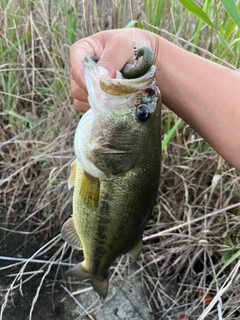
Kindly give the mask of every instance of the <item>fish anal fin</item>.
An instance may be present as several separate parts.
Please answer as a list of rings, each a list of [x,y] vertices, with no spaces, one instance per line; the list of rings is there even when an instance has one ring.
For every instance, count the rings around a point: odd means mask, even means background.
[[[140,238],[131,249],[131,250],[128,251],[127,254],[129,256],[135,261],[137,260],[141,252],[142,246],[142,238]]]
[[[75,185],[76,173],[76,159],[72,162],[71,166],[71,170],[70,175],[68,181],[68,188],[70,189]]]
[[[73,218],[71,216],[63,225],[61,231],[61,235],[64,240],[73,247],[79,250],[82,250],[80,238],[79,237],[74,226]]]
[[[84,261],[83,261],[67,271],[66,274],[67,276],[76,277],[89,277],[94,290],[96,291],[101,298],[105,299],[107,295],[108,291],[109,282],[108,278],[102,278],[92,275],[87,271],[86,270],[84,266]]]
[[[96,209],[98,205],[100,189],[100,183],[98,178],[93,177],[85,171],[84,171],[81,179],[80,192],[80,196],[82,200],[90,209],[95,210],[97,210]]]
[[[107,295],[108,291],[109,282],[108,278],[100,278],[92,276],[91,279],[91,283],[94,289],[98,294],[101,298],[105,299]]]

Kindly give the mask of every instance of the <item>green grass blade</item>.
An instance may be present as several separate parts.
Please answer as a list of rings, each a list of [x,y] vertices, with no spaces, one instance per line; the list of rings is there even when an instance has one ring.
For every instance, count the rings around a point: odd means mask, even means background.
[[[135,24],[139,22],[136,20],[131,20],[131,21],[127,23],[124,27],[125,28],[129,28],[134,27]]]
[[[152,22],[153,21],[152,14],[153,13],[152,10],[153,12],[152,7],[152,0],[148,0],[147,3],[147,8],[148,16],[148,20]]]
[[[71,45],[72,44],[76,41],[77,27],[77,19],[74,14],[74,9],[71,5],[68,11],[68,37],[70,41]]]
[[[164,10],[165,5],[164,1],[159,1],[159,0],[155,2],[155,10],[153,19],[153,23],[155,26],[159,26],[160,24],[161,19],[163,15],[162,14]]]
[[[229,264],[230,264],[236,259],[240,258],[240,250],[239,250],[234,254],[226,261],[222,267],[214,277],[209,286],[208,290],[210,290],[212,286],[215,282],[216,280],[219,276]]]
[[[229,44],[224,37],[219,31],[218,33],[218,38],[227,49],[231,51],[231,52],[235,57],[235,54],[233,50],[232,49]]]
[[[181,124],[182,120],[183,119],[178,119],[178,120],[175,124],[169,131],[167,134],[167,135],[162,142],[162,150],[163,152],[166,146],[167,146],[171,139],[178,126]]]
[[[199,21],[196,28],[195,29],[194,35],[193,42],[194,45],[198,45],[197,44],[200,38],[201,30],[203,23],[202,19],[201,21],[200,19]],[[206,10],[210,7],[209,4],[209,0],[206,0],[204,3],[203,8],[203,12],[207,13],[206,12]],[[194,53],[195,53],[196,47],[194,46],[191,48],[191,52]]]
[[[240,28],[240,13],[234,1],[235,0],[220,0],[223,5],[230,16],[239,28]]]
[[[232,19],[230,19],[227,25],[226,30],[224,34],[224,38],[227,40],[231,35],[233,33],[236,26],[236,25]]]
[[[36,124],[35,123],[27,118],[20,115],[12,110],[5,110],[6,113],[10,116],[14,117],[19,120],[23,122],[28,123],[32,125]]]
[[[140,29],[144,29],[144,26],[142,22],[140,21],[137,22],[137,27]]]
[[[210,26],[214,28],[216,28],[207,15],[198,5],[191,0],[179,0],[180,3],[197,17],[201,20],[208,24]]]

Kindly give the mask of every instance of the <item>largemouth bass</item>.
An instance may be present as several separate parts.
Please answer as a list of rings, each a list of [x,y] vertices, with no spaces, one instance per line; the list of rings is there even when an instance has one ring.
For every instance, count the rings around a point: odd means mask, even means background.
[[[108,291],[108,272],[111,265],[118,256],[127,253],[136,261],[141,251],[142,243],[142,235],[155,203],[159,185],[161,152],[161,97],[159,89],[156,87],[154,78],[156,67],[152,66],[146,74],[138,78],[132,79],[124,79],[119,72],[116,78],[108,78],[100,72],[95,62],[87,56],[84,62],[84,75],[89,95],[88,99],[91,109],[84,114],[79,123],[74,137],[74,149],[76,158],[72,164],[68,187],[74,186],[73,203],[73,214],[62,227],[62,238],[75,248],[83,250],[84,261],[78,264],[66,273],[72,276],[86,276],[90,278],[92,286],[101,297],[105,298]]]

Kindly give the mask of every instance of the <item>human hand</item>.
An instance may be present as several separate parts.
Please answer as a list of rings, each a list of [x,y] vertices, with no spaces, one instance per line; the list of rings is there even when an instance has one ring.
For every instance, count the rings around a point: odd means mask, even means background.
[[[98,65],[103,74],[106,74],[110,77],[115,77],[116,73],[116,70],[121,70],[127,62],[132,62],[133,54],[133,42],[135,41],[138,48],[145,46],[149,47],[153,50],[155,58],[157,55],[158,48],[156,35],[150,32],[143,30],[134,28],[125,29],[121,29],[105,31],[97,33],[89,37],[81,39],[71,46],[70,53],[71,83],[71,93],[74,99],[74,107],[78,110],[84,112],[89,109],[87,89],[85,84],[83,72],[83,62],[86,55],[93,55],[99,57]]]

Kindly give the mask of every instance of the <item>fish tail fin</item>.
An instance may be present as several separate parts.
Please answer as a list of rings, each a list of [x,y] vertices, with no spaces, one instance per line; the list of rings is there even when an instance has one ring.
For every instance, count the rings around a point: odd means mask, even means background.
[[[108,291],[109,282],[108,278],[99,278],[92,276],[91,279],[91,283],[94,289],[98,294],[98,295],[104,299],[106,298]]]
[[[90,274],[84,267],[84,261],[83,261],[67,271],[66,274],[67,276],[76,277],[82,276],[87,277],[89,277],[91,281],[91,283],[94,289],[99,295],[101,297],[104,299],[106,298],[108,291],[109,282],[108,278],[102,278],[96,277]]]

